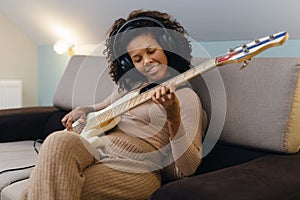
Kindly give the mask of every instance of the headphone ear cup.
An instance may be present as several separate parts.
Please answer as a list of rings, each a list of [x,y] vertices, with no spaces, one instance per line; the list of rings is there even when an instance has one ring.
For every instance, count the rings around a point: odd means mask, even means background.
[[[175,50],[175,46],[174,42],[175,42],[171,37],[169,34],[164,33],[160,38],[160,44],[163,45],[163,49],[168,51],[171,52],[176,53],[174,52]]]
[[[120,63],[121,67],[125,74],[127,72],[134,67],[132,63],[130,57],[129,59],[127,55],[123,55],[123,56],[120,57],[122,58],[119,58]]]

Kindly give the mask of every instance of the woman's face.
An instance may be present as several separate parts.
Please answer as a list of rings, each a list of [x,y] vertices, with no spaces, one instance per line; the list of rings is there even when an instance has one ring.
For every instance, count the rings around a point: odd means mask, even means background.
[[[166,56],[162,48],[154,38],[149,34],[143,34],[136,37],[129,42],[127,46],[127,50],[132,61],[136,69],[142,74],[148,78],[149,82],[157,81],[170,75],[167,70],[168,61]]]

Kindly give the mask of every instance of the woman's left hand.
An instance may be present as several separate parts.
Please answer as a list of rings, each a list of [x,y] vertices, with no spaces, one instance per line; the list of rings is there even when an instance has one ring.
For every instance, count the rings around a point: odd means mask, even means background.
[[[171,84],[170,88],[167,87],[163,85],[163,86],[158,87],[153,94],[152,97],[153,102],[157,104],[161,104],[163,106],[167,113],[167,120],[170,121],[180,121],[180,109],[179,102],[175,94],[175,88],[174,84]]]
[[[181,123],[180,107],[178,99],[175,94],[175,86],[173,85],[169,88],[165,86],[161,86],[156,89],[152,96],[152,99],[154,103],[162,105],[166,111],[167,115],[167,121],[169,129],[170,139],[174,139],[177,134],[179,127]]]

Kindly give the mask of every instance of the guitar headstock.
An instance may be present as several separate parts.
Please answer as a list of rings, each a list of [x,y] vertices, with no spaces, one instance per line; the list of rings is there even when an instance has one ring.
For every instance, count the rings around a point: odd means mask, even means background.
[[[244,62],[243,68],[244,67],[245,67],[252,58],[261,52],[269,48],[276,46],[282,45],[288,38],[288,32],[284,31],[285,32],[280,32],[272,35],[261,38],[247,43],[232,49],[229,49],[229,51],[226,55],[218,56],[216,59],[216,65],[219,66],[231,63],[237,63]]]

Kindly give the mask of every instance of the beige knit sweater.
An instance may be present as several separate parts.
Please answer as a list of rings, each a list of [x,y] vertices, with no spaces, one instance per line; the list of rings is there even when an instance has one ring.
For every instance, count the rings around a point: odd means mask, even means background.
[[[202,130],[205,124],[205,114],[202,110],[201,103],[196,93],[190,88],[185,87],[176,91],[176,95],[180,103],[182,122],[177,134],[183,136],[174,140],[170,140],[169,130],[166,121],[166,113],[161,105],[154,104],[151,100],[123,114],[121,120],[116,127],[102,136],[103,144],[98,150],[100,155],[100,160],[110,166],[119,170],[131,172],[139,172],[160,170],[164,178],[171,180],[180,178],[185,176],[189,176],[193,174],[201,162],[201,148]]]

